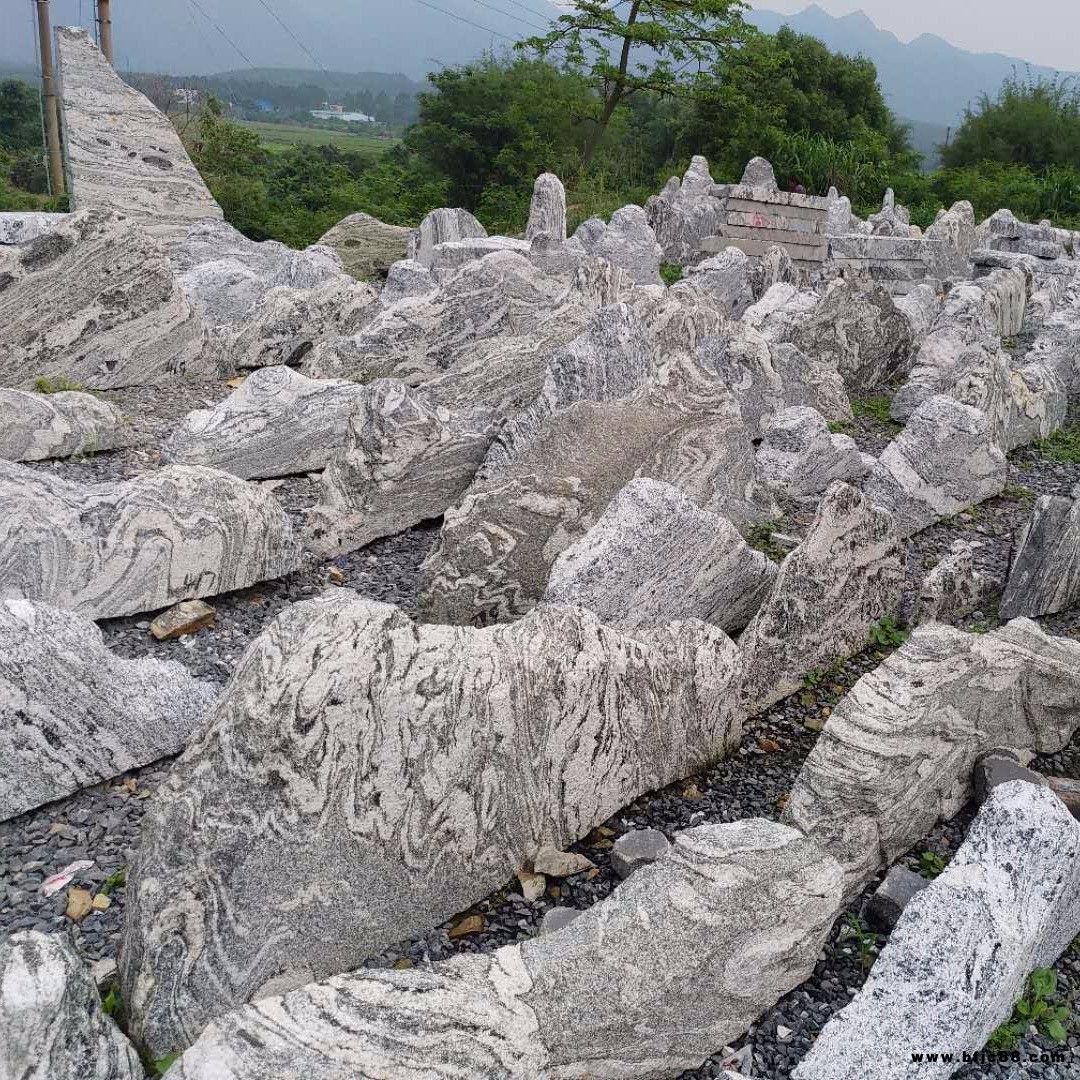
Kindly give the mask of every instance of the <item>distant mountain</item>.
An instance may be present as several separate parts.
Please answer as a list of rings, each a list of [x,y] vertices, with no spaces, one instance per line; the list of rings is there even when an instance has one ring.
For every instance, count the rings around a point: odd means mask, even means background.
[[[427,84],[416,81],[400,73],[323,71],[306,68],[288,68],[267,67],[263,68],[240,68],[214,73],[213,78],[234,82],[265,82],[283,86],[297,86],[312,84],[323,86],[332,94],[334,90],[353,92],[368,90],[376,94],[384,92],[393,97],[400,93],[413,95],[429,88]]]
[[[1048,77],[1058,74],[1054,69],[1027,64],[1024,60],[995,53],[975,53],[957,47],[932,34],[924,34],[905,44],[889,31],[880,30],[862,10],[836,18],[815,3],[796,14],[788,16],[766,10],[754,10],[746,18],[767,33],[774,33],[784,24],[798,32],[811,35],[823,41],[831,50],[853,55],[861,54],[875,63],[882,88],[893,112],[907,120],[945,127],[958,124],[966,105],[974,103],[983,92],[994,96],[1004,79],[1016,72]]]

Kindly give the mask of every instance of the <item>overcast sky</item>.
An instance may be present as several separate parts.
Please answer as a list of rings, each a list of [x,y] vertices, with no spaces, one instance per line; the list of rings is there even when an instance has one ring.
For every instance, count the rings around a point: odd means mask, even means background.
[[[971,51],[998,52],[1065,70],[1080,70],[1080,0],[966,0],[817,0],[819,6],[835,16],[863,10],[879,28],[889,30],[905,42],[925,33],[932,33]],[[752,6],[790,14],[807,7],[807,0],[752,0]]]

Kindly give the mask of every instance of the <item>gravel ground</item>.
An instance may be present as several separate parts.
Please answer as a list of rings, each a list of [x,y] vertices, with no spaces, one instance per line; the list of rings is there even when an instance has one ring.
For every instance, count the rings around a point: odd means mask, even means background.
[[[368,961],[368,967],[417,964],[468,951],[486,951],[536,935],[543,915],[554,906],[585,908],[608,895],[617,883],[608,856],[616,836],[632,828],[655,827],[670,837],[687,826],[759,816],[775,818],[828,712],[857,679],[883,660],[884,652],[867,651],[839,666],[823,684],[794,695],[751,722],[738,750],[711,770],[633,802],[573,848],[592,859],[596,869],[550,885],[541,900],[525,902],[516,879],[469,911],[483,916],[483,931],[450,938],[455,919],[420,939],[403,943]],[[76,925],[65,917],[66,889],[47,899],[40,892],[41,881],[76,859],[95,860],[73,883],[97,892],[126,865],[137,838],[140,818],[170,764],[166,760],[0,825],[0,933],[29,928],[68,933],[90,961],[115,957],[122,920],[124,887],[113,878],[109,907]],[[211,599],[218,613],[216,624],[191,637],[159,644],[147,632],[153,613],[101,622],[106,641],[122,655],[175,659],[200,676],[223,684],[244,648],[285,605],[329,589],[331,564],[307,553],[302,568],[288,577]],[[1007,494],[920,533],[909,545],[909,602],[925,572],[960,538],[977,543],[977,565],[992,581],[984,606],[961,623],[978,631],[996,624],[996,602],[1006,573],[1012,537],[1026,518],[1035,494],[1067,494],[1080,479],[1080,464],[1055,463],[1030,448],[1012,454]],[[847,1003],[866,977],[858,942],[848,924],[876,883],[835,925],[812,977],[766,1013],[734,1048],[745,1055],[743,1071],[756,1077],[787,1078],[829,1016]],[[215,383],[181,390],[138,390],[106,395],[133,417],[136,446],[78,461],[39,465],[70,478],[94,482],[126,477],[160,464],[157,449],[178,415],[224,396],[229,388]],[[415,613],[417,569],[438,537],[437,521],[333,560],[345,586]],[[318,479],[308,476],[275,482],[274,493],[298,525],[317,497]],[[935,850],[946,860],[961,842],[972,812],[940,824],[905,860],[916,869],[922,850]],[[893,435],[891,427],[864,416],[851,429],[862,449],[878,453]],[[1080,778],[1080,737],[1062,753],[1033,763],[1043,771]],[[1080,958],[1073,952],[1057,964],[1062,986],[1073,997],[1080,996]],[[1061,1065],[1030,1064],[1021,1075],[1053,1080],[1080,1075],[1080,1063]],[[1080,636],[1080,609],[1041,620],[1047,631]],[[798,537],[814,514],[793,506],[778,529]],[[958,1076],[1007,1076],[1004,1065],[970,1067]],[[719,1076],[721,1054],[683,1078]],[[1019,1050],[1026,1055],[1052,1049],[1040,1040],[1026,1040]],[[1080,1055],[1075,1031],[1069,1045]]]

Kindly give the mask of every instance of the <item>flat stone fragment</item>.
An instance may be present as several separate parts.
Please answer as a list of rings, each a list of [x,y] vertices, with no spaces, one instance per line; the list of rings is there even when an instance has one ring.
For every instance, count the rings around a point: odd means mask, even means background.
[[[52,229],[19,246],[0,248],[0,386],[31,388],[39,377],[69,381],[90,389],[153,385],[188,377],[213,378],[219,365],[204,350],[204,326],[182,291],[169,260],[157,242],[133,220],[93,208],[68,215]]]
[[[150,660],[124,660],[106,648],[96,625],[85,617],[27,600],[0,600],[0,822],[96,783],[178,752],[192,729],[212,707],[216,689],[191,677],[179,664]]]
[[[889,514],[872,505],[857,489],[838,481],[828,488],[804,540],[783,561],[771,591],[739,640],[742,662],[741,699],[750,714],[761,710],[800,688],[807,673],[817,667],[854,654],[866,644],[872,625],[896,610],[904,583],[904,551]]]
[[[65,936],[22,930],[0,942],[0,1029],[4,1036],[0,1043],[0,1076],[21,1080],[141,1080],[145,1074],[137,1053],[111,1018],[103,1012],[98,992],[88,969]]]
[[[1031,969],[1052,964],[1080,930],[1080,825],[1050,791],[1021,782],[1000,785],[969,827],[968,835],[945,871],[910,901],[863,987],[848,1007],[832,1017],[792,1075],[798,1080],[922,1080],[927,1077],[946,1078],[956,1072],[956,1063],[919,1060],[929,1047],[948,1047],[956,1056],[981,1050],[994,1030],[1010,1017]]]
[[[394,262],[404,259],[411,230],[406,227],[387,224],[368,214],[359,212],[348,215],[326,232],[316,243],[333,249],[340,259],[344,270],[355,278],[366,279],[389,268]]]
[[[890,868],[885,878],[865,904],[863,914],[868,923],[877,930],[883,933],[890,933],[896,925],[904,909],[913,897],[929,885],[929,880],[902,865],[898,864]]]
[[[284,575],[299,567],[301,551],[286,513],[270,494],[223,472],[201,467],[173,466],[119,481],[87,486],[11,463],[0,462],[0,503],[6,511],[0,519],[0,598],[23,596],[98,619],[163,608],[182,600],[216,595]]]
[[[1007,619],[1019,616],[1036,617],[1065,610],[1080,601],[1080,499],[1040,495],[1017,541],[1009,575],[999,609],[1001,619]]]
[[[407,241],[405,257],[427,267],[431,266],[435,246],[443,243],[477,237],[487,237],[487,231],[474,216],[464,209],[456,208],[439,208],[429,212],[417,228],[411,231]]]
[[[657,829],[648,828],[631,830],[618,838],[613,845],[611,852],[611,866],[617,876],[624,880],[637,870],[656,861],[665,855],[671,846],[665,835]]]
[[[574,605],[593,611],[604,623],[626,630],[694,617],[733,633],[742,629],[755,613],[777,573],[777,567],[765,555],[749,547],[733,525],[725,517],[703,509],[672,485],[641,477],[623,487],[591,530],[563,551],[552,566],[543,602]]]
[[[566,196],[564,186],[558,177],[551,173],[542,173],[535,181],[525,236],[530,242],[541,236],[558,243],[566,240]]]
[[[173,124],[145,96],[126,84],[81,27],[58,27],[54,29],[60,118],[64,143],[65,177],[71,210],[91,208],[117,212],[137,223],[162,242],[183,238],[192,224],[203,219],[221,219],[223,214],[188,155]]]
[[[1047,779],[1041,774],[1020,764],[1016,757],[1010,753],[991,751],[978,755],[973,770],[972,784],[974,801],[979,807],[985,803],[994,789],[1002,784],[1018,780],[1047,787]]]
[[[25,391],[0,389],[0,459],[19,461],[35,461],[95,453],[128,445],[131,437],[126,420],[115,406],[94,395],[71,391],[46,394]]]
[[[182,636],[193,634],[214,623],[216,616],[216,609],[199,600],[188,600],[176,605],[157,617],[151,623],[150,632],[156,640],[168,640]]]
[[[511,625],[479,630],[411,623],[399,610],[335,589],[318,599],[291,605],[250,646],[219,703],[149,807],[126,895],[127,921],[121,959],[124,996],[136,1037],[156,1055],[191,1044],[210,1020],[252,998],[357,967],[367,956],[461,912],[507,880],[547,845],[562,850],[636,797],[698,770],[741,737],[741,721],[730,692],[737,650],[721,631],[694,622],[622,636],[580,611],[545,606]]]
[[[538,935],[545,935],[558,932],[571,924],[583,913],[581,909],[558,906],[545,912],[538,930]]]
[[[870,467],[850,436],[830,433],[826,419],[813,408],[803,406],[786,409],[773,416],[764,429],[763,438],[757,453],[758,469],[765,483],[775,490],[794,498],[806,497],[820,493],[836,480],[854,480],[866,474]]]
[[[257,1080],[272,1071],[320,1080],[348,1076],[350,1067],[370,1076],[553,1078],[591,1077],[668,1078],[699,1065],[811,973],[839,906],[839,873],[836,863],[792,829],[754,818],[733,824],[704,826],[682,832],[664,858],[643,868],[589,910],[561,916],[569,924],[489,955],[463,955],[427,970],[363,972],[309,985],[281,997],[265,998],[212,1023],[180,1061],[181,1080]]]
[[[953,544],[949,554],[942,558],[923,580],[916,603],[914,623],[935,622],[951,623],[975,610],[980,603],[986,584],[982,575],[974,570],[974,549],[970,543],[958,541]]]
[[[577,853],[558,850],[550,845],[544,845],[534,856],[532,862],[534,872],[556,878],[564,878],[593,869],[594,865],[588,858]]]
[[[893,514],[900,534],[906,538],[940,520],[1001,493],[1008,477],[1005,454],[993,443],[987,420],[982,411],[945,396],[934,396],[918,407],[901,433],[888,444],[868,478],[863,483],[863,489],[873,501]]]
[[[1061,637],[1048,637],[1032,622],[1019,618],[988,634],[968,634],[940,624],[923,625],[874,671],[864,675],[835,708],[798,776],[782,818],[819,840],[845,867],[846,895],[855,895],[882,865],[892,863],[926,835],[936,821],[952,818],[970,798],[973,762],[981,751],[1008,747],[1023,761],[1038,753],[1055,753],[1067,744],[1080,724],[1080,644]]]
[[[313,380],[283,365],[255,369],[231,395],[212,408],[190,412],[169,437],[162,452],[167,460],[184,465],[206,465],[246,479],[284,476],[320,470],[344,447],[349,417],[367,392],[365,386],[346,380]]]

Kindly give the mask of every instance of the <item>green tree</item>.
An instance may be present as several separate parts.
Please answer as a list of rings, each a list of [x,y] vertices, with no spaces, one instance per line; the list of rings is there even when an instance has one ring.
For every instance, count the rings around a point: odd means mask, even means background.
[[[542,58],[557,57],[574,70],[586,69],[599,99],[590,116],[592,123],[585,148],[583,165],[586,169],[596,153],[618,106],[641,92],[670,97],[687,87],[683,74],[689,66],[713,63],[755,32],[741,18],[748,5],[741,0],[614,0],[572,0],[573,11],[559,16],[552,32],[520,42],[518,48],[532,50]]]
[[[942,162],[948,168],[961,168],[987,162],[1022,164],[1034,170],[1043,170],[1052,165],[1066,165],[1080,168],[1080,89],[1069,79],[1020,79],[1006,79],[995,99],[983,94],[975,108],[966,109],[962,124],[949,144],[942,148]]]
[[[38,90],[23,81],[11,79],[0,82],[0,147],[13,154],[28,150],[41,151],[43,141]]]

